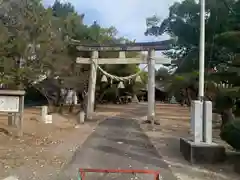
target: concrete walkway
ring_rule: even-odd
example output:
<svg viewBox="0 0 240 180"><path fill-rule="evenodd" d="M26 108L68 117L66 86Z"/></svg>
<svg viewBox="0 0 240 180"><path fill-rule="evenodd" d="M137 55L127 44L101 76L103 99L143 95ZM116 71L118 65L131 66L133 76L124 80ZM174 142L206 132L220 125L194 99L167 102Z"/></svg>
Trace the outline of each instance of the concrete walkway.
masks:
<svg viewBox="0 0 240 180"><path fill-rule="evenodd" d="M176 179L172 174L167 165L150 142L148 138L141 129L139 125L136 121L114 117L106 120L99 124L95 131L87 140L83 145L76 153L69 165L64 168L57 179L58 180L64 180L77 179L77 172L79 168L89 168L112 169L144 169L159 170L161 174L163 180L174 180ZM114 179L119 180L136 179L152 180L154 179L152 175L144 175L138 174L134 175L130 174L112 174L90 173L86 173L86 180L103 180Z"/></svg>

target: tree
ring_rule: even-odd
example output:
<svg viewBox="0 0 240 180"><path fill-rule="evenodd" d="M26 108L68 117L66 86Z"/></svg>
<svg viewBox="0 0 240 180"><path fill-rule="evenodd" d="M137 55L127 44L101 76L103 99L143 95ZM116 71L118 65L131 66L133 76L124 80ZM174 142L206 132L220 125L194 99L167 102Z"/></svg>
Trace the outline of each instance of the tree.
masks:
<svg viewBox="0 0 240 180"><path fill-rule="evenodd" d="M183 72L190 71L198 69L198 57L199 35L200 26L199 19L200 7L199 2L192 0L186 0L182 2L177 2L172 5L169 10L169 16L165 19L164 19L160 25L158 25L160 20L154 15L152 19L150 18L151 24L148 17L147 22L148 27L145 35L153 35L157 36L166 33L173 37L177 39L175 45L172 50L165 52L166 55L172 58L177 60L177 66L182 68L178 68L178 72ZM212 0L207 2L206 7L206 67L213 67L219 63L220 58L222 62L227 62L230 58L224 54L228 54L224 46L220 46L220 44L215 44L216 37L220 34L230 30L231 26L236 28L235 21L240 18L231 14L225 4L223 0ZM235 4L240 3L233 0L228 0L228 5L235 8Z"/></svg>
<svg viewBox="0 0 240 180"><path fill-rule="evenodd" d="M164 52L166 55L176 60L177 69L176 73L184 73L197 71L199 67L198 57L199 35L200 24L199 21L200 17L199 16L200 7L199 3L193 0L184 0L186 1L174 3L170 8L169 17L163 20L159 26L159 19L155 16L147 19L148 29L147 27L146 35L160 35L167 32L172 37L176 37L177 40L175 46L169 51ZM205 64L207 73L211 68L216 68L220 73L225 65L228 69L228 71L238 71L235 66L240 63L236 55L239 48L237 44L239 31L239 11L239 1L230 0L226 2L223 0L212 0L207 2L206 7L206 50ZM224 39L228 39L228 41L224 41ZM231 11L228 11L230 7ZM229 61L233 61L230 64ZM231 35L232 39L229 38ZM234 39L234 41L230 40Z"/></svg>
<svg viewBox="0 0 240 180"><path fill-rule="evenodd" d="M75 63L76 57L80 56L85 57L90 57L90 54L86 52L78 52L76 46L80 43L118 43L123 41L130 42L124 38L117 38L117 31L114 27L102 28L96 21L90 26L83 24L84 14L78 14L70 3L63 3L57 0L52 7L46 8L42 5L41 0L13 0L9 1L1 0L0 23L0 47L1 63L4 59L4 70L0 76L0 83L6 84L11 88L26 88L32 85L48 98L52 100L54 96L51 91L55 88L55 91L62 86L75 88L81 92L88 80L90 67L89 65L81 65L77 66ZM138 65L124 65L126 72L122 72L121 76L134 73ZM101 55L106 57L118 55L115 53L102 52ZM117 73L121 65L115 68L113 74L121 75ZM131 57L136 56L136 53L127 53ZM73 38L77 40L77 44L72 42ZM109 70L115 67L103 67ZM60 86L59 81L64 82Z"/></svg>
<svg viewBox="0 0 240 180"><path fill-rule="evenodd" d="M60 29L58 20L52 18L52 13L51 9L45 9L39 0L29 1L31 0L21 0L19 1L11 1L7 8L1 16L1 28L5 30L0 33L6 38L0 40L2 45L1 57L8 61L13 61L16 67L11 68L11 71L6 73L11 73L12 77L15 77L15 83L20 84L23 86L39 78L39 76L49 74L54 76L63 70L58 66L65 67L64 56L65 44Z"/></svg>
<svg viewBox="0 0 240 180"><path fill-rule="evenodd" d="M156 80L162 80L167 79L170 75L170 74L167 68L163 67L161 67L157 70L156 75Z"/></svg>
<svg viewBox="0 0 240 180"><path fill-rule="evenodd" d="M52 8L45 9L40 0L36 0L32 1L28 0L13 1L8 2L3 1L4 7L1 12L1 27L0 36L5 38L0 39L1 49L1 58L3 58L5 62L13 62L4 64L10 64L10 68L4 68L4 73L1 74L1 79L5 85L7 83L9 88L16 88L14 84L18 84L23 88L28 89L30 85L39 91L48 99L49 103L56 100L51 91L58 91L60 86L55 79L59 78L59 79L68 77L75 62L75 58L70 51L74 48L69 45L67 37L71 35L73 28L76 33L76 27L69 26L77 22L81 17L74 14L70 14L65 18L56 17ZM41 83L46 80L53 83Z"/></svg>
<svg viewBox="0 0 240 180"><path fill-rule="evenodd" d="M57 17L61 17L65 18L69 16L69 14L75 13L76 12L74 6L70 3L62 3L58 0L56 0L51 8L52 8L53 12L53 16Z"/></svg>
<svg viewBox="0 0 240 180"><path fill-rule="evenodd" d="M205 65L206 71L205 78L206 98L213 100L217 111L222 114L223 128L228 124L232 122L235 118L233 114L234 110L234 106L240 96L240 85L238 80L240 76L240 60L239 55L240 45L240 25L240 0L211 0L206 2L206 16L205 20L206 26L206 35L205 50L206 54L205 59ZM183 0L185 1L175 3L171 6L169 16L159 24L159 19L150 18L154 22L147 23L148 27L146 34L149 35L160 35L167 32L172 37L176 37L177 40L175 45L172 50L164 52L166 55L176 60L177 69L172 79L175 79L172 85L177 84L183 87L187 87L186 92L189 88L189 85L194 86L194 84L198 85L198 78L193 78L192 72L198 71L199 38L200 30L199 16L200 6L199 2L192 0ZM198 87L196 86L194 91L197 92ZM177 78L181 74L181 79ZM228 84L227 88L224 84Z"/></svg>

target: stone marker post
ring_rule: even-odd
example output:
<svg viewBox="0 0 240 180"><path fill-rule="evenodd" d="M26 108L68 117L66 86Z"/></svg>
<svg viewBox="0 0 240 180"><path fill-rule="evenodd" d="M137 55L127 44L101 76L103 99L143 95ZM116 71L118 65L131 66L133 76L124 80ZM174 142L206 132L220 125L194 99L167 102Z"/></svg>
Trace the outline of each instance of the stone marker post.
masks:
<svg viewBox="0 0 240 180"><path fill-rule="evenodd" d="M197 100L199 101L192 101L191 108L191 127L193 134L193 140L191 137L190 139L186 138L180 138L180 150L186 160L190 161L192 163L215 163L219 162L224 161L226 156L225 147L212 141L212 103L209 101L201 101Z"/></svg>
<svg viewBox="0 0 240 180"><path fill-rule="evenodd" d="M195 143L199 143L203 141L203 120L202 109L203 103L200 101L192 101L191 106L191 128L193 135L193 139Z"/></svg>
<svg viewBox="0 0 240 180"><path fill-rule="evenodd" d="M42 106L41 109L41 120L44 122L46 122L48 113L48 107L46 106Z"/></svg>
<svg viewBox="0 0 240 180"><path fill-rule="evenodd" d="M84 111L80 111L79 116L79 122L80 124L84 124L85 120L85 112Z"/></svg>
<svg viewBox="0 0 240 180"><path fill-rule="evenodd" d="M212 102L210 101L205 101L203 107L203 141L208 144L212 144Z"/></svg>

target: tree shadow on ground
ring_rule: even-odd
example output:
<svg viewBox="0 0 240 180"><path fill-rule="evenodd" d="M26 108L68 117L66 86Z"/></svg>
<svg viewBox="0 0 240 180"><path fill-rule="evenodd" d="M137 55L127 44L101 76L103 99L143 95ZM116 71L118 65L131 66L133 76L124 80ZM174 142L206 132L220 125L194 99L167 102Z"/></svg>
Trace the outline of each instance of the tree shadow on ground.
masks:
<svg viewBox="0 0 240 180"><path fill-rule="evenodd" d="M109 145L104 145L96 146L95 148L104 152L113 154L124 157L128 156L132 159L140 162L144 164L149 164L154 165L158 167L167 167L167 164L163 161L161 157L146 135L142 130L140 126L136 120L134 120L123 118L120 121L118 117L109 119L100 123L99 127L112 128L111 132L103 133L94 132L94 136L97 138L104 138L108 142L116 142ZM122 144L121 148L119 149L114 145L118 142ZM121 132L123 127L125 133ZM120 133L123 137L123 138L119 136Z"/></svg>

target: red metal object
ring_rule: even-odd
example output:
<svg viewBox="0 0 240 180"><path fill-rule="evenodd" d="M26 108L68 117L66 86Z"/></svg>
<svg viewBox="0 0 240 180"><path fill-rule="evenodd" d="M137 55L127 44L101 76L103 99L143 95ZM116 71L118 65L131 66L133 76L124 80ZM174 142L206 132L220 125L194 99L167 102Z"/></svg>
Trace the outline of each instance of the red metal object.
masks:
<svg viewBox="0 0 240 180"><path fill-rule="evenodd" d="M132 173L132 174L136 173L145 174L150 174L154 175L154 180L159 180L160 173L159 171L149 170L143 169L145 170L137 169L94 169L86 168L88 169L80 168L79 170L81 178L81 180L85 180L85 173L88 172L105 173L128 173L128 174Z"/></svg>

